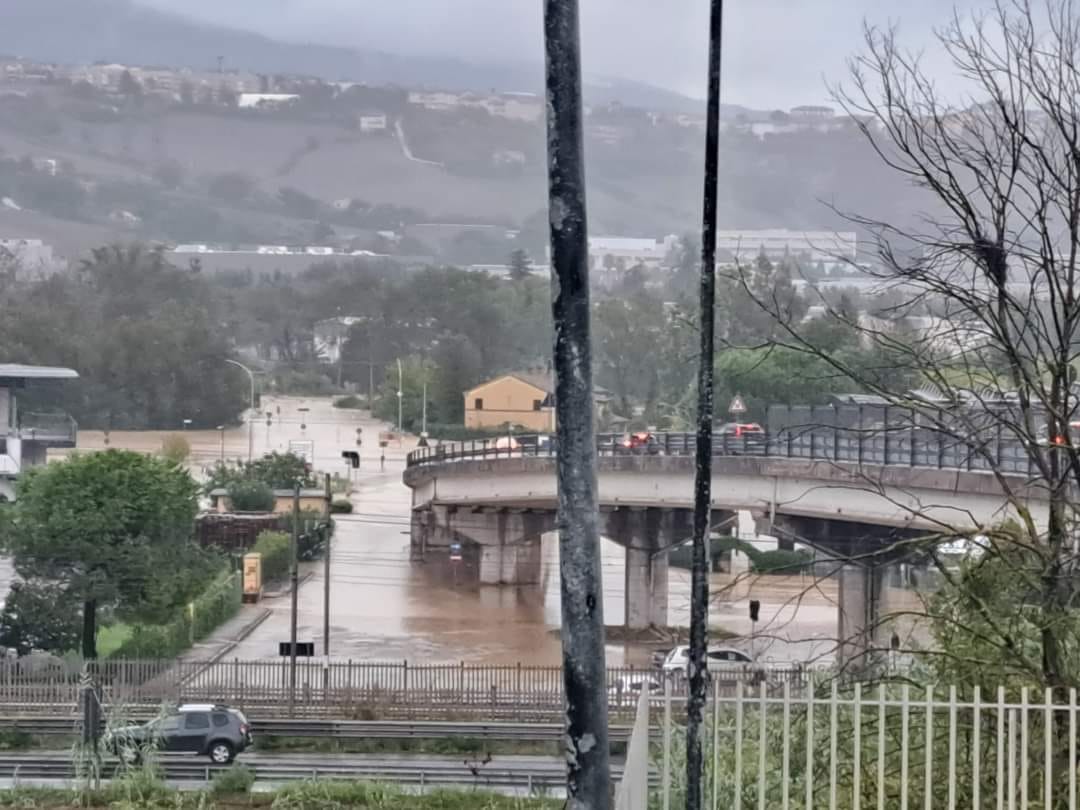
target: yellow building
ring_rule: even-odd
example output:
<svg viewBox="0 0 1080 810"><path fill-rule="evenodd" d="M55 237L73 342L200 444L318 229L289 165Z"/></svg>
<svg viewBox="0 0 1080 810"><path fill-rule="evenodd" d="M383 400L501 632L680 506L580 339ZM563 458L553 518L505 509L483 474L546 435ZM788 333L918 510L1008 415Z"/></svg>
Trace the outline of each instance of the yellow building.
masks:
<svg viewBox="0 0 1080 810"><path fill-rule="evenodd" d="M553 381L545 375L528 373L514 373L505 375L479 385L464 393L465 417L465 427L472 429L489 430L512 426L539 433L549 433L555 431L554 390Z"/></svg>

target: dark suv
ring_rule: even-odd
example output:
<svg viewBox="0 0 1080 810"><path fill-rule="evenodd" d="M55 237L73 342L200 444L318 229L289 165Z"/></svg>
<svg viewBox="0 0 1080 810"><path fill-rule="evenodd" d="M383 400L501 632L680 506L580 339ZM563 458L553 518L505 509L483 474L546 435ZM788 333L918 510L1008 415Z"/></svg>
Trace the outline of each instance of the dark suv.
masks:
<svg viewBox="0 0 1080 810"><path fill-rule="evenodd" d="M253 743L248 721L241 712L223 705L203 704L186 704L167 714L143 724L116 729L110 734L107 744L109 751L127 761L138 761L147 748L171 752L182 752L208 756L216 764L227 764Z"/></svg>

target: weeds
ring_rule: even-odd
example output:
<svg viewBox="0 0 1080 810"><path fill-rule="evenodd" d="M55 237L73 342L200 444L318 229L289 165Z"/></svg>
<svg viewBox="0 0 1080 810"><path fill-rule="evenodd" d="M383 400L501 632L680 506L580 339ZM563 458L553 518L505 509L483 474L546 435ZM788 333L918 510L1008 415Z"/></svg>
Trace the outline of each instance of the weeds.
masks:
<svg viewBox="0 0 1080 810"><path fill-rule="evenodd" d="M210 792L215 796L223 796L249 793L255 781L255 772L243 765L233 765L228 769L217 774L211 783Z"/></svg>

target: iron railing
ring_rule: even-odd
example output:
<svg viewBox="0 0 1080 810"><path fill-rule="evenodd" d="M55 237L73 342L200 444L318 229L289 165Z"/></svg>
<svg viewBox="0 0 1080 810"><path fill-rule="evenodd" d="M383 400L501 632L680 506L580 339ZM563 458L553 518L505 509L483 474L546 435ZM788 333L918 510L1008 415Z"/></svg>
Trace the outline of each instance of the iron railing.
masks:
<svg viewBox="0 0 1080 810"><path fill-rule="evenodd" d="M19 416L19 434L22 439L30 441L57 447L74 447L77 439L77 423L71 416L61 413L22 412Z"/></svg>
<svg viewBox="0 0 1080 810"><path fill-rule="evenodd" d="M1000 472L1006 474L1031 475L1036 469L1036 453L1065 452L1065 448L1046 442L1026 443L1003 432L1000 424L976 431L947 430L921 425L912 414L895 409L881 417L881 408L871 413L852 407L853 416L841 408L799 408L787 406L770 408L767 430L718 430L713 437L713 456L755 456L804 459L857 464ZM414 467L463 460L492 460L528 457L555 457L558 443L553 435L515 435L450 443L418 449L408 455L407 466ZM652 432L645 438L634 438L633 434L598 434L597 451L600 456L694 456L695 434L682 432Z"/></svg>

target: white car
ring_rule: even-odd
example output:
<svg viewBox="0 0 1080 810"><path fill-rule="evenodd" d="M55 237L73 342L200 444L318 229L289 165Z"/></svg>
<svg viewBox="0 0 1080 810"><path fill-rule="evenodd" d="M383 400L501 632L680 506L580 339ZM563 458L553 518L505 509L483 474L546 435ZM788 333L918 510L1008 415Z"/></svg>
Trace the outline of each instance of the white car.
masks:
<svg viewBox="0 0 1080 810"><path fill-rule="evenodd" d="M741 650L731 647L708 648L707 655L707 671L724 671L740 665L753 663L753 659L746 653ZM664 674L676 674L686 676L689 664L689 646L682 645L674 648L669 652L662 666Z"/></svg>

